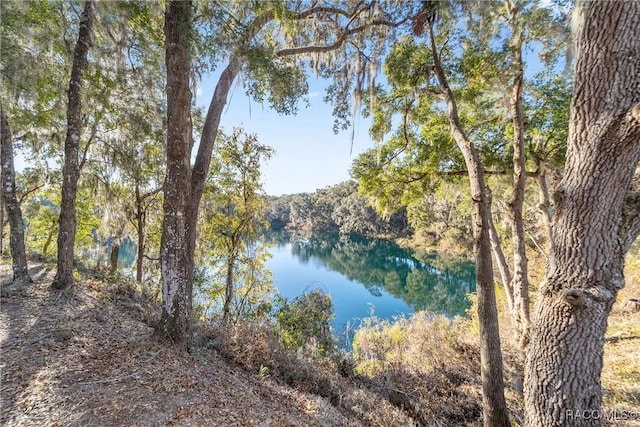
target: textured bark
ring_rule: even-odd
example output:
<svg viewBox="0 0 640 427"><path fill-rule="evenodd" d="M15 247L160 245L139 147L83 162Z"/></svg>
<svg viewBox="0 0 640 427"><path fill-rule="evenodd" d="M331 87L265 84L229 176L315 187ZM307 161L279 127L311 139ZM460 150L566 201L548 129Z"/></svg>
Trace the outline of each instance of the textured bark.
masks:
<svg viewBox="0 0 640 427"><path fill-rule="evenodd" d="M474 248L474 255L476 266L476 279L481 357L481 373L483 392L483 417L485 426L497 427L510 425L504 394L502 359L496 301L495 296L490 236L490 212L488 207L487 192L485 187L483 167L474 144L469 140L462 127L457 110L457 105L443 68L435 41L432 21L429 21L429 31L435 72L443 94L443 98L447 105L447 116L449 121L451 134L462 153L467 167L472 200L472 213Z"/></svg>
<svg viewBox="0 0 640 427"><path fill-rule="evenodd" d="M167 236L165 242L165 233L168 229L163 228L164 251L161 247L161 258L190 258L190 267L176 273L193 276L193 259L197 234L197 222L202 194L210 166L210 161L218 131L223 110L227 102L229 92L245 61L237 52L232 52L227 66L221 74L215 89L206 117L193 169L189 168L190 150L183 158L184 165L179 168L181 182L188 174L190 182L188 186L183 186L182 190L189 188L192 189L183 201L187 203L179 212L186 213L185 225L178 227L187 233L185 243L180 238ZM315 52L326 52L338 49L343 46L349 36L365 30L368 26L364 25L351 29L345 29L337 41L329 45L320 47L314 46L280 50L276 55L280 57ZM188 14L192 13L191 7L175 5L173 1L168 1L165 25L165 33L168 37L167 24L172 20L171 27L190 24L191 16L187 16L187 11L181 9L189 9ZM243 41L251 40L267 23L275 18L275 13L272 11L264 13L245 26L245 32L242 36ZM166 57L168 75L176 72L169 69L169 61L175 65L180 55L174 48L170 48L170 41L167 36ZM326 6L316 6L289 18L303 20L316 13L326 12ZM175 288L167 284L173 275L163 276L163 305L170 296L169 290ZM381 20L370 25L395 27L401 24ZM181 19L171 19L174 13L181 13ZM176 90L168 83L167 92ZM165 183L165 206L167 206L166 187ZM169 212L165 211L165 220ZM167 175L166 183L171 178ZM173 130L170 125L169 133ZM353 16L349 12L346 16ZM173 246L172 239L177 246ZM186 252L182 251L186 247Z"/></svg>
<svg viewBox="0 0 640 427"><path fill-rule="evenodd" d="M508 20L512 33L511 47L515 72L510 102L514 132L513 147L513 186L512 197L508 204L512 229L513 255L513 273L512 282L513 298L512 317L515 322L515 339L521 349L525 349L529 343L530 323L530 309L528 271L523 213L526 180L525 159L525 148L522 101L522 95L524 83L524 65L522 55L522 32L518 14L518 4L510 0L506 0L509 16Z"/></svg>
<svg viewBox="0 0 640 427"><path fill-rule="evenodd" d="M10 228L10 247L12 258L13 284L24 284L31 283L32 281L28 271L24 240L24 227L21 209L16 194L15 173L13 153L13 143L8 118L1 102L0 103L0 163L2 180L0 211L6 207L7 215Z"/></svg>
<svg viewBox="0 0 640 427"><path fill-rule="evenodd" d="M192 95L190 88L191 58L189 41L192 36L192 2L168 1L165 16L165 58L167 73L167 148L162 231L160 254L163 291L162 314L159 326L160 332L168 336L185 349L190 349L191 343L192 285L194 272L193 257L194 248L189 243L190 229L196 225L191 222L191 179L190 156L192 145L191 103Z"/></svg>
<svg viewBox="0 0 640 427"><path fill-rule="evenodd" d="M190 211L190 223L194 225L191 230L191 234L189 237L191 247L195 249L196 235L196 227L199 209L205 183L209 172L210 162L220 123L222 113L227 102L229 92L234 81L241 69L243 63L239 58L233 57L229 61L229 63L221 75L216 86L206 117L200 141L191 179L191 199L192 207Z"/></svg>
<svg viewBox="0 0 640 427"><path fill-rule="evenodd" d="M88 63L87 55L91 44L91 32L94 19L93 1L89 0L85 3L85 7L81 17L78 38L74 51L74 55L68 92L67 117L67 131L64 148L63 180L58 233L57 271L52 286L57 289L63 289L73 284L73 263L76 227L76 210L75 203L80 172L79 157L79 148L83 125L82 104L82 91L83 75Z"/></svg>
<svg viewBox="0 0 640 427"><path fill-rule="evenodd" d="M627 242L638 237L632 225L640 215L638 192L629 191L640 156L640 1L586 1L577 3L578 25L576 39L577 61L574 79L574 91L570 114L568 149L565 175L554 195L555 208L549 267L540 290L525 371L525 413L527 426L598 426L603 421L593 416L601 409L602 395L600 381L604 341L607 319L618 292L624 285L623 271Z"/></svg>

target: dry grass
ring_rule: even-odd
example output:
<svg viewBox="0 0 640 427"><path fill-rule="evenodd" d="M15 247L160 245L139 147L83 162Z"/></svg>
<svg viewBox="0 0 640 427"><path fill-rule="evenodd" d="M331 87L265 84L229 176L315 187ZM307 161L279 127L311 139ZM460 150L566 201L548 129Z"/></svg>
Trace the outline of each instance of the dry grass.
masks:
<svg viewBox="0 0 640 427"><path fill-rule="evenodd" d="M158 310L130 284L84 274L71 294L49 291L52 270L42 263L33 272L36 282L24 289L4 291L0 306L1 404L0 423L7 426L66 425L222 425L242 425L403 426L426 425L448 426L479 425L481 421L481 391L477 324L472 306L471 318L450 320L424 313L390 322L371 319L356 333L353 358L337 353L323 353L311 345L299 350L285 348L267 319L238 324L233 329L211 324L196 328L196 348L190 355L155 336L148 325ZM609 321L602 379L605 409L640 413L640 315L627 300L640 297L640 251L637 246L629 257L626 273L627 287L621 291ZM497 291L507 384L517 388L522 362L511 343L511 332L502 291ZM515 424L521 422L522 400L514 390L507 388L508 405ZM0 265L0 279L8 279L9 264Z"/></svg>
<svg viewBox="0 0 640 427"><path fill-rule="evenodd" d="M267 378L312 395L320 396L346 419L339 425L411 426L415 424L411 417L355 375L352 363L347 356L336 353L329 358L312 346L296 350L286 348L279 342L272 325L264 321L262 322L241 323L230 328L217 325L201 326L200 334L206 346L215 350L238 365L262 378Z"/></svg>
<svg viewBox="0 0 640 427"><path fill-rule="evenodd" d="M640 414L640 314L639 307L629 301L631 298L640 299L640 242L637 242L627 256L625 271L626 287L619 292L616 303L613 308L609 321L605 346L604 361L602 380L605 407L610 410L634 412L636 415ZM634 423L629 420L626 425L640 425L640 419Z"/></svg>
<svg viewBox="0 0 640 427"><path fill-rule="evenodd" d="M465 332L469 325L469 320L459 319L451 321L443 317L421 312L407 318L401 318L393 322L370 319L356 332L353 352L356 363L356 371L374 383L381 393L397 406L403 408L421 425L472 425L478 422L481 416L481 385L479 381L480 368L478 347L473 336L468 342L465 337L469 337Z"/></svg>
<svg viewBox="0 0 640 427"><path fill-rule="evenodd" d="M23 292L2 297L0 309L0 349L1 353L0 424L7 426L233 426L329 426L349 425L349 420L336 411L326 399L288 387L235 366L213 352L200 349L188 354L156 336L146 321L147 309L156 312L129 284L120 282L110 283L82 274L72 292L50 291L52 270L43 265L31 271L36 281ZM9 279L9 266L3 263L0 267L0 281Z"/></svg>

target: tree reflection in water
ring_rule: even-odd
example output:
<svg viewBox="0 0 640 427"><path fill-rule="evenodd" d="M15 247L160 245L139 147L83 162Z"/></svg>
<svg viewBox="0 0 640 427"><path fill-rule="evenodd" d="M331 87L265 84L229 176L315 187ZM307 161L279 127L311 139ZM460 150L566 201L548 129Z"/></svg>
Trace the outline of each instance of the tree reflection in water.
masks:
<svg viewBox="0 0 640 427"><path fill-rule="evenodd" d="M315 263L342 274L350 280L360 282L373 296L380 296L382 290L405 301L414 311L426 310L445 314L450 317L464 315L471 304L467 294L475 292L475 269L472 261L448 260L440 256L431 256L422 260L416 259L410 252L387 240L335 235L309 236L291 235L284 233L275 233L268 237L272 243L282 246L291 243L292 254L301 264Z"/></svg>

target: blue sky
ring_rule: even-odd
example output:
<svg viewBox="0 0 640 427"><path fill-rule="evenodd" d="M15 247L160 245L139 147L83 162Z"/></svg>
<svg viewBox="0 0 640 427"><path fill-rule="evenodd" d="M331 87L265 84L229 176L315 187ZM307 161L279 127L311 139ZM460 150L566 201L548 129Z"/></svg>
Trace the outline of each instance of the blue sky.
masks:
<svg viewBox="0 0 640 427"><path fill-rule="evenodd" d="M234 127L240 127L257 135L260 142L275 149L276 153L262 168L264 188L268 195L278 195L312 191L347 180L352 162L358 154L374 145L368 134L369 120L357 116L355 123L355 136L352 150L350 129L334 135L332 128L333 124L332 107L323 102L324 90L328 82L309 77L309 108L301 102L298 114L294 116L283 116L271 110L267 104L262 105L252 101L246 96L242 84L237 80L232 89L227 106L221 118L221 128L229 132ZM208 108L216 82L217 74L204 77L196 99L196 105Z"/></svg>

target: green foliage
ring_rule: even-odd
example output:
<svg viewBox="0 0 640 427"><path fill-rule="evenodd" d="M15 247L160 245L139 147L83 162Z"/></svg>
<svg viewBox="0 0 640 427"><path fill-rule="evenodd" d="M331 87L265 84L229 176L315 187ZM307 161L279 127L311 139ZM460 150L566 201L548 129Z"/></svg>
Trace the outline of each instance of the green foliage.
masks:
<svg viewBox="0 0 640 427"><path fill-rule="evenodd" d="M305 72L294 65L274 61L271 52L254 48L248 55L247 72L249 78L245 84L248 95L261 104L266 100L274 110L282 114L296 114L299 100L308 94L308 86Z"/></svg>
<svg viewBox="0 0 640 427"><path fill-rule="evenodd" d="M516 72L512 48L513 36L508 12L501 2L439 3L437 12L438 20L433 41L438 49L449 87L441 88L435 74L429 33L424 38L404 37L396 39L385 60L383 69L389 86L377 90L375 105L368 110L373 119L370 133L379 146L362 154L354 161L352 175L358 182L360 192L374 202L379 212L388 213L401 206L407 207L409 223L422 235L432 235L434 239L456 240L469 235L467 203L447 205L446 200L462 191L464 183L457 178L466 174L466 163L452 137L447 116L447 105L442 101L441 92L449 88L455 97L462 128L477 149L487 174L508 174L512 160L513 127L510 106L511 86ZM564 16L535 2L524 1L519 6L519 22L525 52L535 48L545 69L537 73L525 72L525 139L530 160L526 165L535 171L542 165L556 167L562 166L565 151L568 107L571 85L558 68L565 60L562 54L568 40Z"/></svg>
<svg viewBox="0 0 640 427"><path fill-rule="evenodd" d="M23 215L26 228L25 233L25 243L28 251L40 253L46 256L50 254L55 253L56 249L55 241L57 233L59 212L60 196L59 191L58 192L51 188L41 191L26 200L23 205Z"/></svg>
<svg viewBox="0 0 640 427"><path fill-rule="evenodd" d="M277 331L280 338L286 348L302 348L307 346L316 347L324 354L329 354L335 351L336 344L331 331L330 322L333 317L333 304L329 295L317 289L305 293L289 301L283 298L277 298L276 305L275 318L277 322Z"/></svg>
<svg viewBox="0 0 640 427"><path fill-rule="evenodd" d="M318 190L313 193L304 193L271 198L268 219L273 230L285 228L306 233L338 233L344 235L378 236L385 235L406 235L412 231L407 228L406 213L401 206L395 214L384 217L377 213L364 196L358 194L356 182L348 181L337 185Z"/></svg>
<svg viewBox="0 0 640 427"><path fill-rule="evenodd" d="M381 295L384 291L404 301L415 310L429 310L447 313L448 316L464 315L470 303L467 294L475 290L475 268L471 261L428 256L419 258L390 241L381 239L371 239L353 236L326 236L318 237L312 236L301 239L291 239L292 254L303 263L311 261L327 266L330 270L339 272L350 280L359 282L373 295Z"/></svg>
<svg viewBox="0 0 640 427"><path fill-rule="evenodd" d="M262 188L260 167L262 162L269 159L273 153L272 149L258 142L256 135L246 133L240 129L234 129L232 135L219 135L212 171L206 185L202 203L203 219L200 229L201 244L199 250L202 267L206 266L202 285L201 294L210 308L214 306L228 310L224 316L232 316L233 321L243 317L259 315L267 309L268 302L273 293L273 289L270 272L266 271L265 262L267 258L266 248L261 241L261 234L266 225L267 198Z"/></svg>

